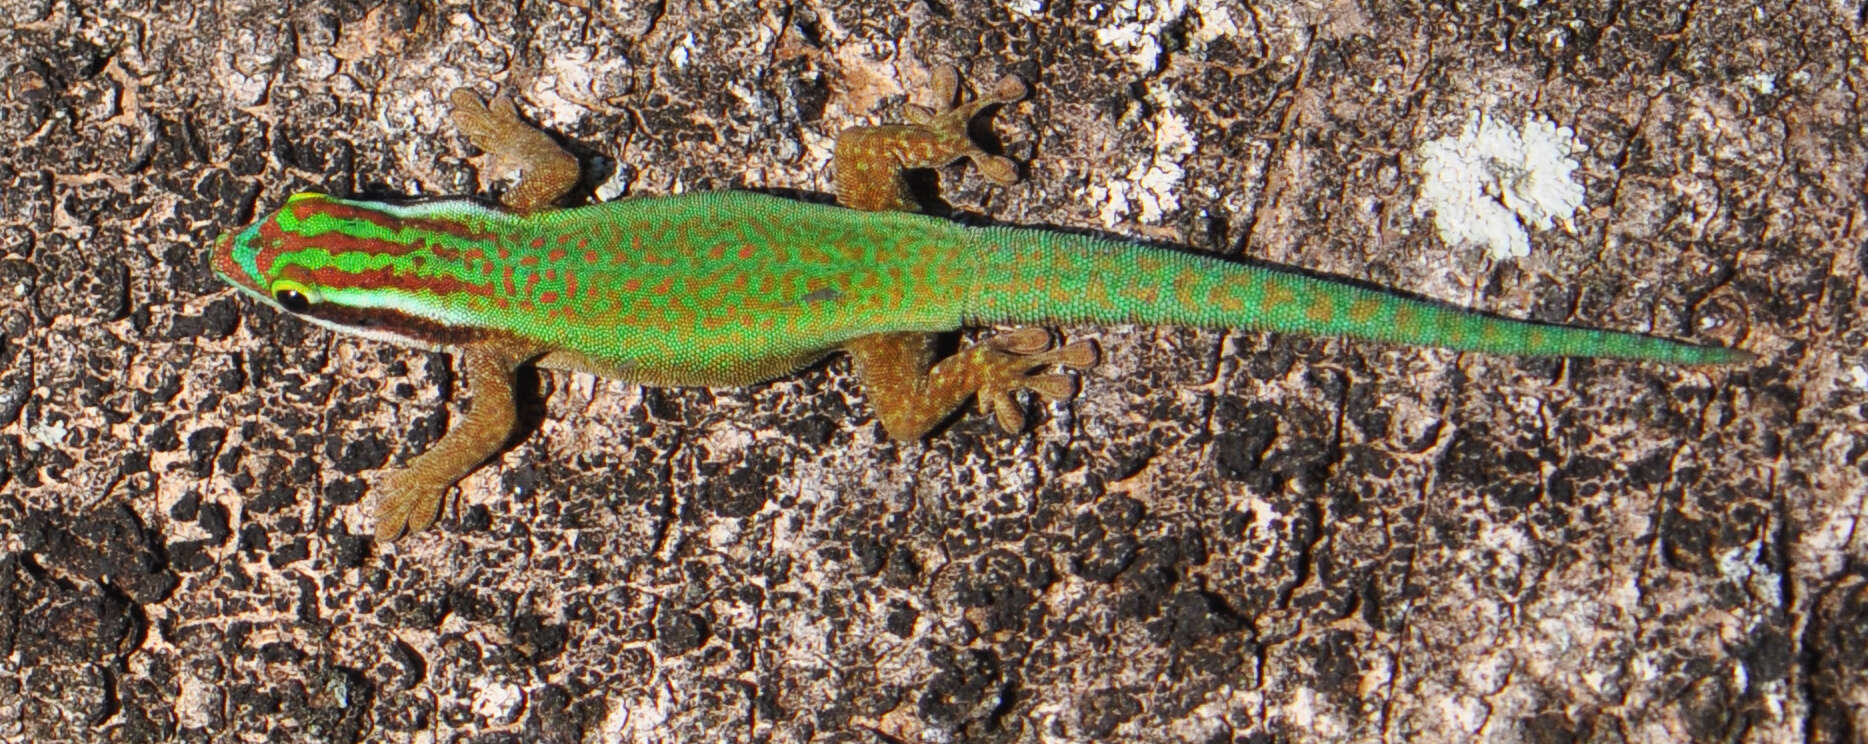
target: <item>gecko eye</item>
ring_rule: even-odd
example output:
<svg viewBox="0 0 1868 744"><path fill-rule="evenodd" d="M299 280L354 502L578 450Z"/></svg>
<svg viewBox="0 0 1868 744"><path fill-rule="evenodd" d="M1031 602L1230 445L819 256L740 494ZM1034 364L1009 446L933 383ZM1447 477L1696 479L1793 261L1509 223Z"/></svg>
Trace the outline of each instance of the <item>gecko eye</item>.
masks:
<svg viewBox="0 0 1868 744"><path fill-rule="evenodd" d="M299 283L287 280L281 280L274 283L272 287L272 295L275 301L284 309L295 314L301 314L307 312L314 301L315 295L311 289Z"/></svg>
<svg viewBox="0 0 1868 744"><path fill-rule="evenodd" d="M275 300L285 309L294 313L303 313L309 310L309 300L300 292L290 289L282 289L275 292Z"/></svg>

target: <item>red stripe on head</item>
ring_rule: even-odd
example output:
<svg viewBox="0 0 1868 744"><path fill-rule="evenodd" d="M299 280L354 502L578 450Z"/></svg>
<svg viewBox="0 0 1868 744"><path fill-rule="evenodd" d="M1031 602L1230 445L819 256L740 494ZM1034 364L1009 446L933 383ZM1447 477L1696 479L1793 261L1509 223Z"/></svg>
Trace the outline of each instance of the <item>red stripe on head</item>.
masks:
<svg viewBox="0 0 1868 744"><path fill-rule="evenodd" d="M276 214L260 222L259 231L254 239L257 243L254 263L258 276L253 278L257 283L272 275L272 265L278 255L292 249L287 247L295 236L280 227Z"/></svg>
<svg viewBox="0 0 1868 744"><path fill-rule="evenodd" d="M445 296L462 295L492 296L491 286L464 282L450 276L421 276L405 273L398 273L388 267L359 272L351 272L330 266L302 272L303 280L316 286L358 288L375 290L384 289L410 293L427 292Z"/></svg>
<svg viewBox="0 0 1868 744"><path fill-rule="evenodd" d="M470 242L482 242L492 240L495 234L464 221L418 217L399 217L388 212L356 204L339 202L328 198L294 200L285 207L296 220L305 221L321 215L332 219L361 222L392 233L408 229L431 233ZM458 255L454 248L444 243L435 241L422 241L406 244L381 241L375 251L384 255L401 255L425 249L444 259L456 260ZM322 241L335 232L303 237Z"/></svg>

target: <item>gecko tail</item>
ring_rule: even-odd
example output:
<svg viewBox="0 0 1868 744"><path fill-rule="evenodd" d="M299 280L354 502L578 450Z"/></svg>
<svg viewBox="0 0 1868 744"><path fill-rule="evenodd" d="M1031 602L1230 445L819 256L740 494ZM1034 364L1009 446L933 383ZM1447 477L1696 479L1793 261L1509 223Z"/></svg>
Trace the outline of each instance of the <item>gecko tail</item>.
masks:
<svg viewBox="0 0 1868 744"><path fill-rule="evenodd" d="M978 231L982 268L967 302L969 322L1148 324L1211 328L1242 328L1320 336L1339 336L1513 356L1602 357L1691 365L1735 365L1754 361L1756 355L1740 349L1687 343L1653 336L1510 319L1295 272L1087 236L1016 228L990 228Z"/></svg>

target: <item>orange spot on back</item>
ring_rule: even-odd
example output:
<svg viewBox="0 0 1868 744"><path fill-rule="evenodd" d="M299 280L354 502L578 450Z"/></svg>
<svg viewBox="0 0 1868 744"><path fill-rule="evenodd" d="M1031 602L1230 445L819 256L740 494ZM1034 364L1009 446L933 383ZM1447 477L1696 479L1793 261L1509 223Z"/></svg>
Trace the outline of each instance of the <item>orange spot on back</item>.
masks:
<svg viewBox="0 0 1868 744"><path fill-rule="evenodd" d="M1352 302L1347 312L1349 318L1353 323L1365 324L1372 320L1380 309L1381 303L1377 300L1370 298L1358 298Z"/></svg>
<svg viewBox="0 0 1868 744"><path fill-rule="evenodd" d="M1101 307L1107 307L1111 304L1109 298L1105 281L1097 277L1093 277L1084 288L1081 299Z"/></svg>
<svg viewBox="0 0 1868 744"><path fill-rule="evenodd" d="M1173 288L1175 299L1184 309L1195 309L1199 304L1194 294L1194 289L1200 279L1190 267L1182 267L1175 275L1173 282Z"/></svg>
<svg viewBox="0 0 1868 744"><path fill-rule="evenodd" d="M1440 315L1439 323L1445 335L1446 341L1452 344L1463 344L1467 338L1465 325L1450 313Z"/></svg>
<svg viewBox="0 0 1868 744"><path fill-rule="evenodd" d="M1268 278L1265 282L1264 294L1260 305L1268 314L1276 312L1278 307L1296 301L1296 295L1283 279L1276 278Z"/></svg>
<svg viewBox="0 0 1868 744"><path fill-rule="evenodd" d="M1312 296L1306 310L1306 318L1316 324L1328 324L1334 319L1335 313L1334 303L1332 297L1326 294L1317 294Z"/></svg>
<svg viewBox="0 0 1868 744"><path fill-rule="evenodd" d="M1207 299L1208 303L1228 313L1237 313L1244 311L1245 303L1241 298L1249 292L1253 277L1249 274L1240 273L1223 282L1216 283L1209 288Z"/></svg>

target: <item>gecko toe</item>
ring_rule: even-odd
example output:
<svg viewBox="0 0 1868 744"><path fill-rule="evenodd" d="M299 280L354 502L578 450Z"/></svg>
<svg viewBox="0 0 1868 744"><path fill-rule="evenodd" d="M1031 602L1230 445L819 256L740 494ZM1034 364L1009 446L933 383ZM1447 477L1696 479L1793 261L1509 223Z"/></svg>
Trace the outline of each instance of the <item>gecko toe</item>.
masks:
<svg viewBox="0 0 1868 744"><path fill-rule="evenodd" d="M1001 104L1012 103L1023 99L1027 94L1029 89L1023 79L1015 75L1007 75L996 82L992 91L987 97L992 102Z"/></svg>
<svg viewBox="0 0 1868 744"><path fill-rule="evenodd" d="M379 503L375 516L375 540L379 543L395 542L409 532L405 506L386 496Z"/></svg>
<svg viewBox="0 0 1868 744"><path fill-rule="evenodd" d="M1011 395L1008 391L996 391L981 398L984 406L993 417L1001 429L1009 433L1017 433L1023 431L1025 424L1025 417L1022 407Z"/></svg>
<svg viewBox="0 0 1868 744"><path fill-rule="evenodd" d="M1045 362L1070 369L1081 370L1091 368L1099 362L1100 350L1095 341L1085 340L1070 343L1045 354Z"/></svg>
<svg viewBox="0 0 1868 744"><path fill-rule="evenodd" d="M940 65L931 70L930 83L936 101L943 107L952 107L957 103L960 92L960 73L955 65Z"/></svg>
<svg viewBox="0 0 1868 744"><path fill-rule="evenodd" d="M380 495L375 514L375 534L377 542L393 542L412 533L426 529L434 524L438 517L445 490L421 484L408 483L403 476L408 470L384 476L378 489Z"/></svg>
<svg viewBox="0 0 1868 744"><path fill-rule="evenodd" d="M990 337L984 343L988 348L1009 354L1022 356L1038 354L1051 347L1052 339L1050 332L1042 328L1021 328Z"/></svg>
<svg viewBox="0 0 1868 744"><path fill-rule="evenodd" d="M1003 185L1009 185L1018 182L1018 174L1016 162L1002 156L988 155L976 150L971 156L978 167L982 175L993 182Z"/></svg>
<svg viewBox="0 0 1868 744"><path fill-rule="evenodd" d="M1075 381L1068 376L1056 374L1046 374L1026 377L1022 387L1031 391L1046 401L1054 401L1067 400L1074 395L1076 388Z"/></svg>

